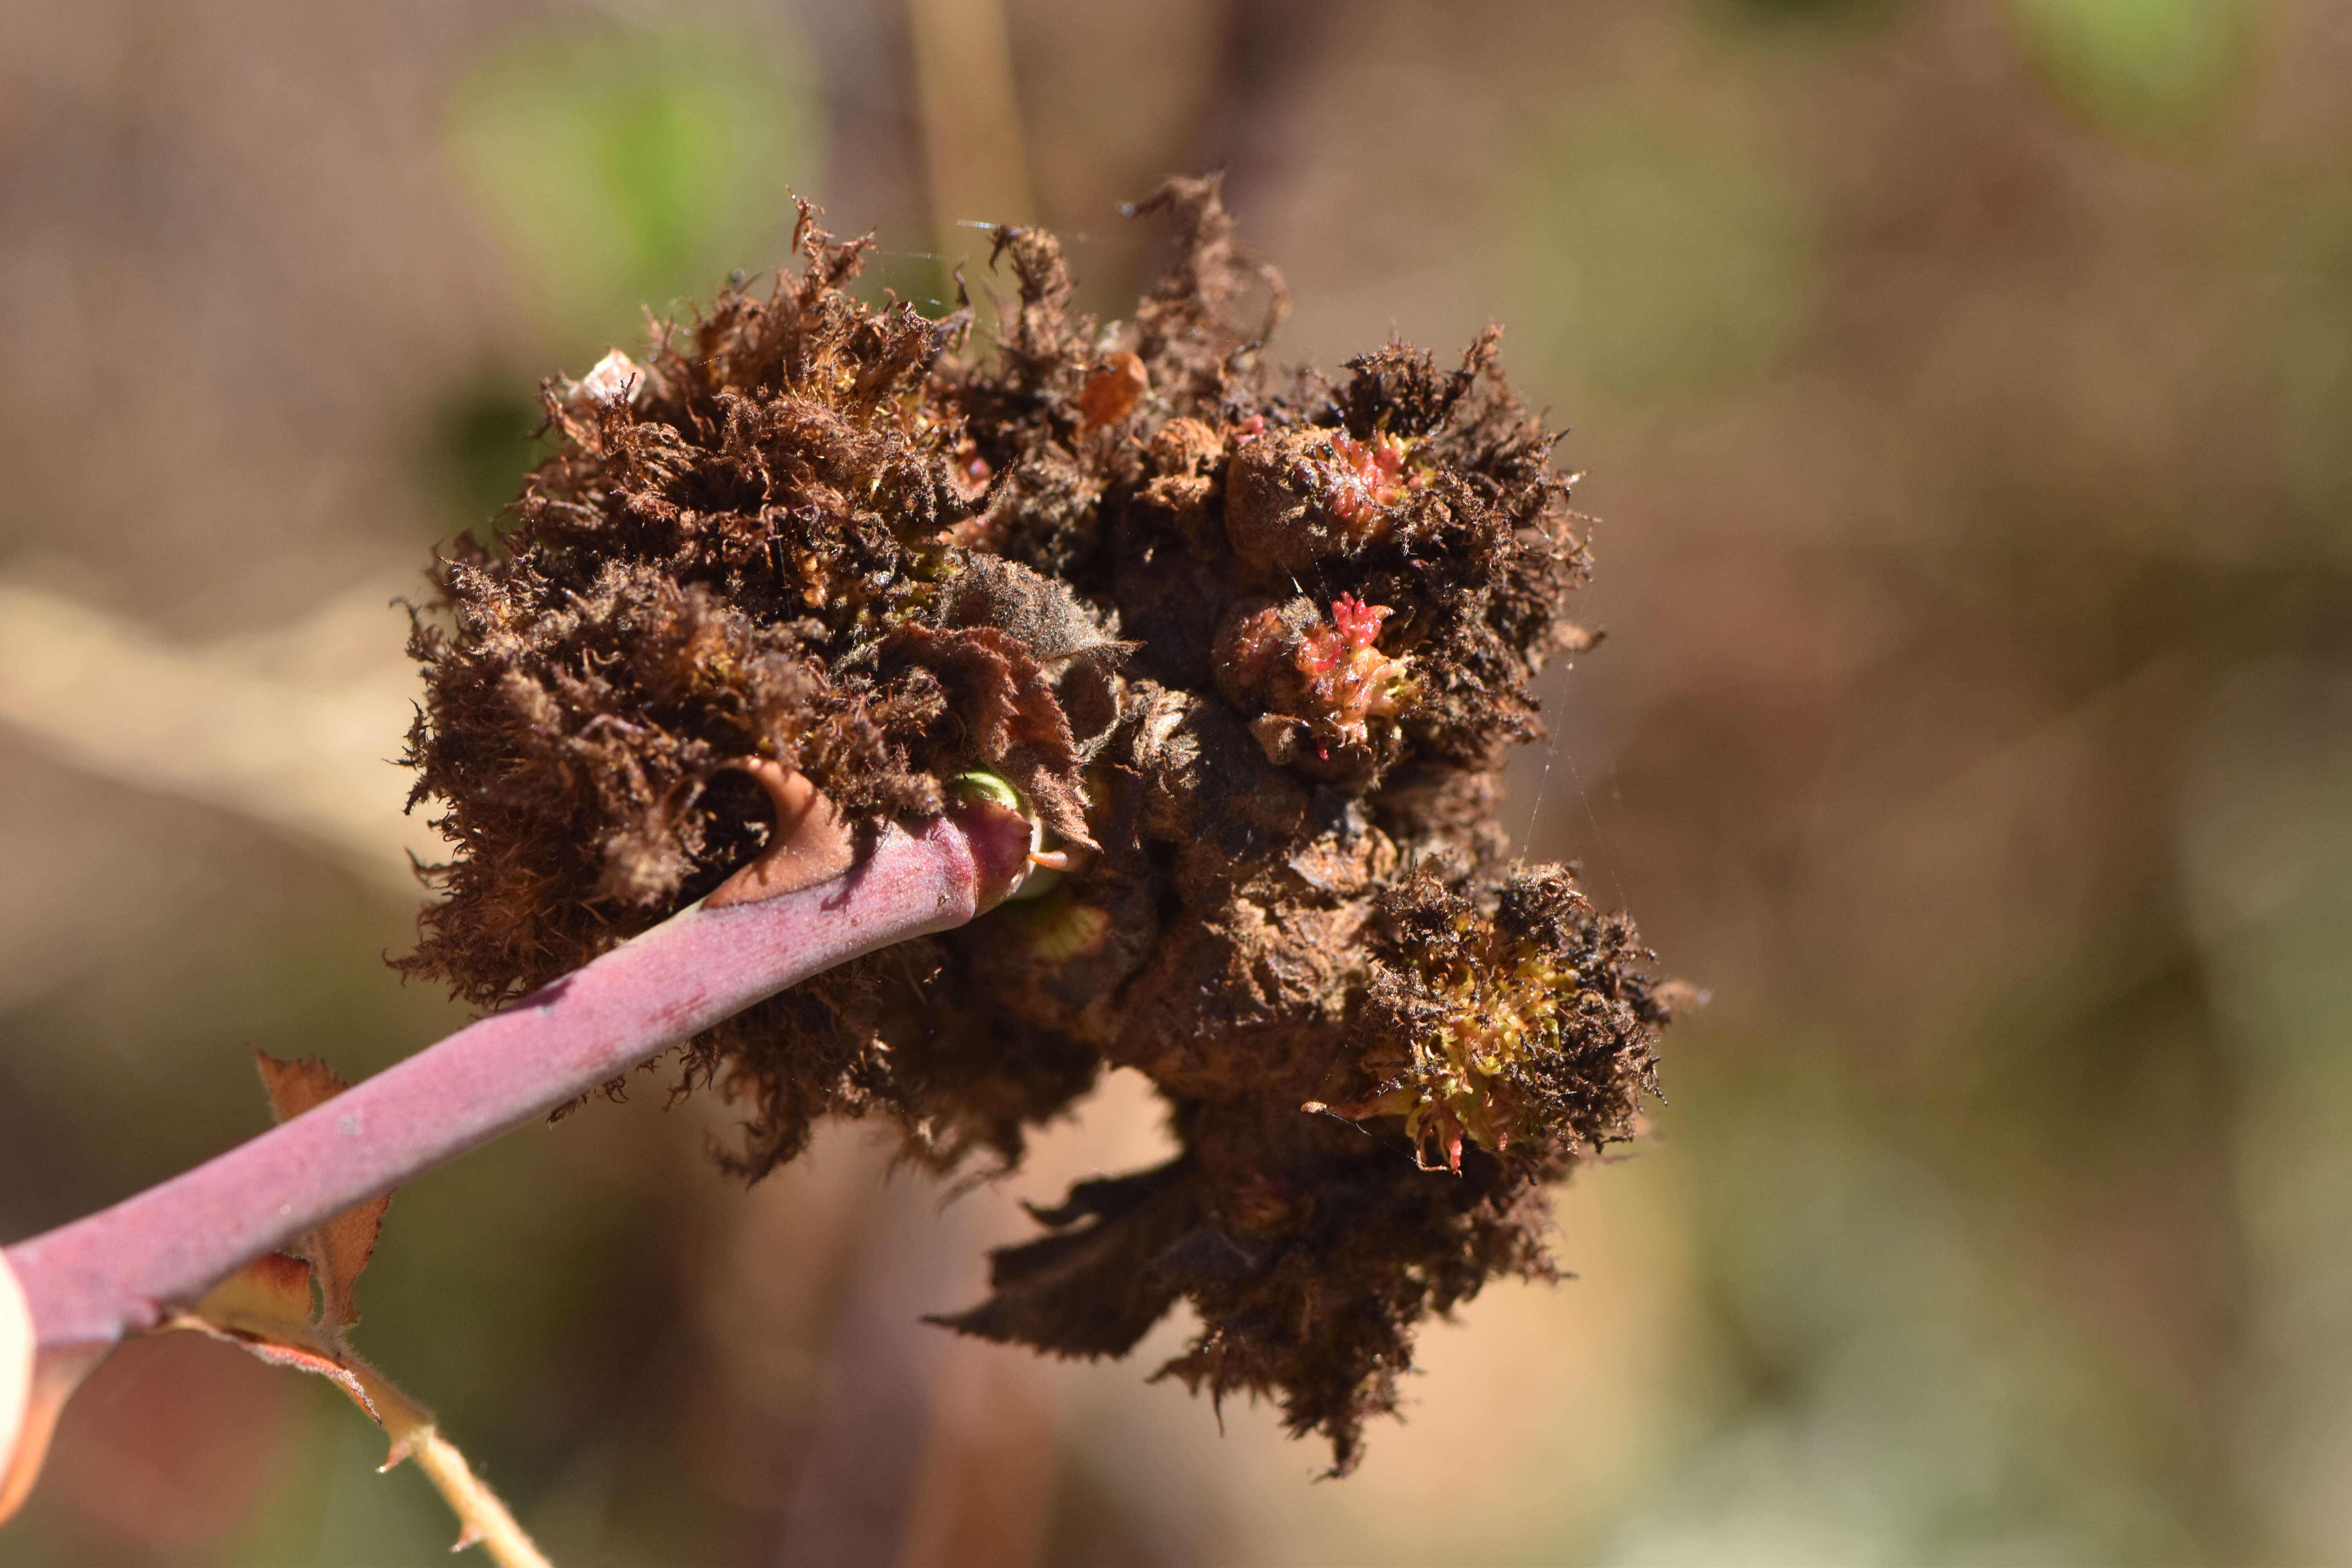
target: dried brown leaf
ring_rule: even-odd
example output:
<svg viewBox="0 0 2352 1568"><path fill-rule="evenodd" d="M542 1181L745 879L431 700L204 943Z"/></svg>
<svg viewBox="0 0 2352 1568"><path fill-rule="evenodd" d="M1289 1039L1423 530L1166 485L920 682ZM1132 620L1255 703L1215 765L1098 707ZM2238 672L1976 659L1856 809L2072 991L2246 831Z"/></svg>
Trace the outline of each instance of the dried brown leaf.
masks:
<svg viewBox="0 0 2352 1568"><path fill-rule="evenodd" d="M304 1252L320 1291L320 1328L338 1333L360 1321L352 1292L372 1255L392 1198L388 1193L336 1216L303 1237ZM349 1086L319 1058L283 1059L257 1049L254 1055L277 1121L284 1122L342 1093Z"/></svg>
<svg viewBox="0 0 2352 1568"><path fill-rule="evenodd" d="M246 1266L206 1294L191 1312L170 1321L168 1327L194 1330L237 1344L267 1362L313 1373L333 1381L374 1420L385 1425L386 1417L352 1357L336 1334L312 1320L311 1266L300 1258L272 1252Z"/></svg>

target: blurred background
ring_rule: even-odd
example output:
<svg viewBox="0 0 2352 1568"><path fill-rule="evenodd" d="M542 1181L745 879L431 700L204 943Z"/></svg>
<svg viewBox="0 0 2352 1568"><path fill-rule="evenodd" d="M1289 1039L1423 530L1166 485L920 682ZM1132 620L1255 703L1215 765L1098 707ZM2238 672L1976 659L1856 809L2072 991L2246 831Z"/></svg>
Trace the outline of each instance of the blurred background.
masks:
<svg viewBox="0 0 2352 1568"><path fill-rule="evenodd" d="M644 320L779 262L794 189L882 247L866 285L933 303L957 261L985 281L985 222L1044 220L1064 232L1090 308L1119 314L1161 258L1161 235L1118 213L1164 173L1222 167L1246 239L1297 290L1281 353L1327 366L1396 335L1450 357L1494 319L1513 378L1565 426L1600 563L1584 611L1610 637L1547 685L1553 739L1517 767L1510 814L1531 855L1570 858L1714 1005L1671 1031L1653 1133L1563 1193L1559 1288L1497 1286L1424 1337L1408 1411L1339 1483L1262 1407L1212 1408L1144 1377L1186 1332L1169 1323L1127 1364L1050 1364L918 1324L978 1299L986 1245L1026 1229L1014 1200L1156 1157L1150 1098L1119 1074L1013 1179L948 1200L854 1126L748 1193L710 1165L726 1108L641 1091L513 1138L403 1191L362 1294L361 1347L425 1401L565 1564L2352 1563L2352 7L2319 0L754 0L743 4L5 0L0 54L0 1239L22 1238L175 1172L266 1123L249 1046L373 1072L460 1020L381 965L414 931L399 749L412 688L396 607L435 543L487 521L533 459L538 379L640 342ZM331 1387L178 1335L125 1349L71 1407L42 1492L0 1539L6 1564L442 1563L449 1518Z"/></svg>

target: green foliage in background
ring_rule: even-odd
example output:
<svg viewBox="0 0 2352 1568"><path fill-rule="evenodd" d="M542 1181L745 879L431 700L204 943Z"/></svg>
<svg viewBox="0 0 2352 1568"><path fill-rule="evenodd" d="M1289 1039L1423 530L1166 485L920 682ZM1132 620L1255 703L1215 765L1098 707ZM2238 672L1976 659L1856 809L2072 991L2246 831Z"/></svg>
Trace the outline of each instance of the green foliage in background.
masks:
<svg viewBox="0 0 2352 1568"><path fill-rule="evenodd" d="M1519 231L1505 250L1517 272L1512 283L1514 327L1536 340L1533 362L1568 368L1612 402L1655 405L1748 386L1780 363L1810 312L1817 269L1804 191L1778 162L1737 129L1645 114L1635 102L1577 115L1542 143L1514 215Z"/></svg>
<svg viewBox="0 0 2352 1568"><path fill-rule="evenodd" d="M1727 9L1748 20L1763 24L1852 23L1873 24L1889 19L1907 0L1735 0Z"/></svg>
<svg viewBox="0 0 2352 1568"><path fill-rule="evenodd" d="M2011 28L2023 51L2066 101L2108 129L2131 133L2159 133L2203 122L2230 100L2252 63L2256 0L2007 0Z"/></svg>
<svg viewBox="0 0 2352 1568"><path fill-rule="evenodd" d="M461 73L447 109L445 145L451 170L480 221L504 243L544 338L532 361L583 369L609 345L634 349L644 335L644 310L667 314L709 295L731 271L759 272L782 261L792 219L792 193L809 194L822 158L822 122L804 62L791 36L772 26L754 35L608 25L534 28L511 35ZM545 456L535 386L539 371L491 369L444 395L427 438L427 458L451 529L481 528L515 495L521 475Z"/></svg>
<svg viewBox="0 0 2352 1568"><path fill-rule="evenodd" d="M2352 181L2339 181L2326 199L2313 200L2309 192L2295 192L2290 198L2266 192L2263 217L2286 233L2276 246L2278 287L2273 293L2271 331L2279 363L2281 391L2280 435L2297 520L2322 546L2339 558L2352 552L2352 443L2345 438L2352 427Z"/></svg>
<svg viewBox="0 0 2352 1568"><path fill-rule="evenodd" d="M818 164L820 131L799 58L780 33L747 37L612 27L523 32L486 55L462 77L450 106L446 144L455 166L481 215L509 245L551 327L564 338L598 331L634 333L637 306L705 295L727 271L774 264L790 219L789 189L806 188Z"/></svg>
<svg viewBox="0 0 2352 1568"><path fill-rule="evenodd" d="M544 416L527 375L489 372L475 382L444 393L433 414L433 426L428 435L425 463L444 506L446 524L452 530L472 530L481 538L517 493L522 477L552 451L551 442L540 433Z"/></svg>

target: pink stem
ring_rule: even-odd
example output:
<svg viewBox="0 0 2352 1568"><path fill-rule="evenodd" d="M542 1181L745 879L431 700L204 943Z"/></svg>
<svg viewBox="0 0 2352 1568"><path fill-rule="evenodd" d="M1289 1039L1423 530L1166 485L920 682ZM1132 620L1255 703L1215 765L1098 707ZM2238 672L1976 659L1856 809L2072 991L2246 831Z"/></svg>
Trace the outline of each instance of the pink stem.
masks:
<svg viewBox="0 0 2352 1568"><path fill-rule="evenodd" d="M5 1258L26 1293L42 1350L107 1343L155 1324L171 1306L191 1302L242 1265L342 1212L552 1110L782 988L864 952L968 921L1017 882L1029 845L1029 825L1016 814L977 805L929 823L919 837L890 827L870 853L842 875L759 901L688 909L643 935L307 1112L188 1172L94 1215L8 1247Z"/></svg>

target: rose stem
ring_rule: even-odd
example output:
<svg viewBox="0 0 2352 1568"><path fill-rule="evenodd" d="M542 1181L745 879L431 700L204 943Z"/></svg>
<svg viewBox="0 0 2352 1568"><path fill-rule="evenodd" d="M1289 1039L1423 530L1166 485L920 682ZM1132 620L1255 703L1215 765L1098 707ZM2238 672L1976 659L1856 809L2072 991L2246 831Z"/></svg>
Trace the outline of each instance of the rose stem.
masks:
<svg viewBox="0 0 2352 1568"><path fill-rule="evenodd" d="M716 907L718 895L240 1147L100 1212L10 1247L5 1254L29 1301L41 1352L102 1346L154 1325L172 1306L188 1304L244 1264L340 1214L583 1094L773 993L861 953L968 921L1018 884L1031 839L1028 821L999 805L968 801L913 836L893 826L849 869L789 891Z"/></svg>

